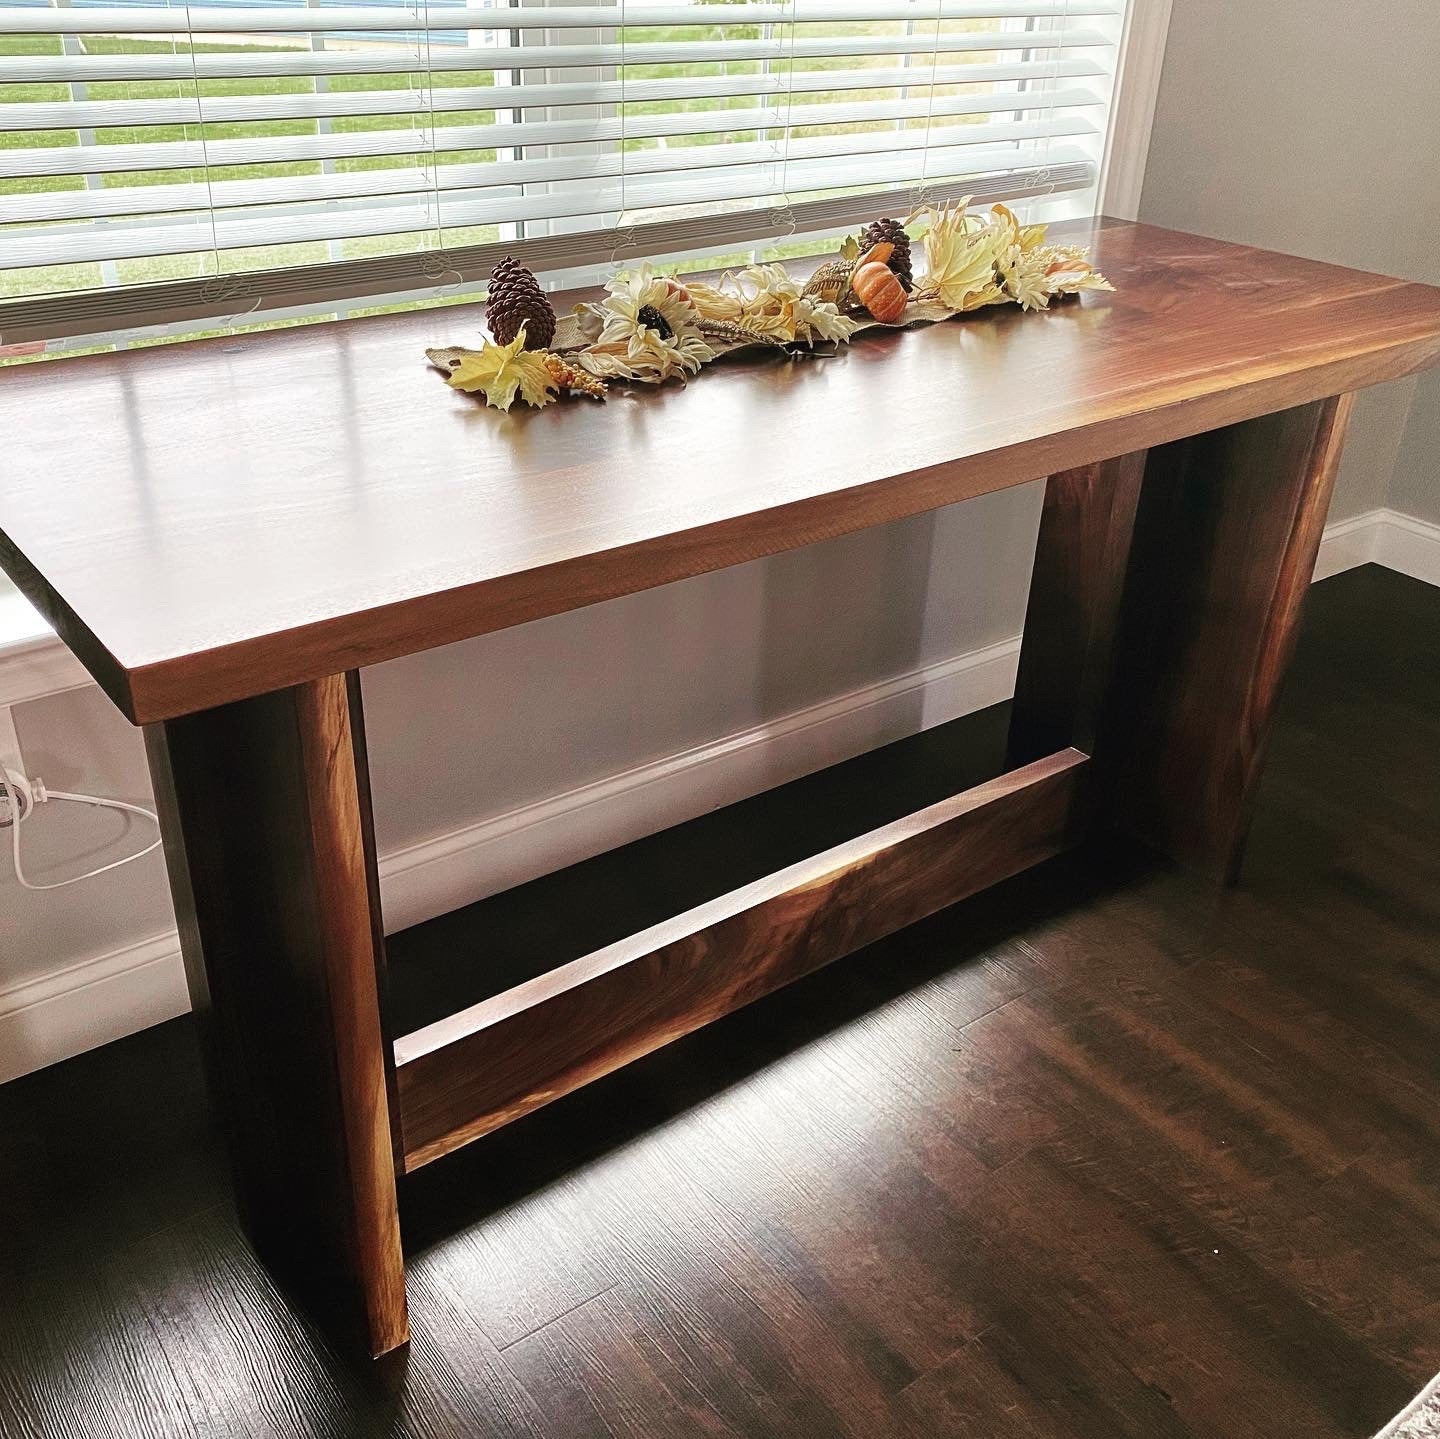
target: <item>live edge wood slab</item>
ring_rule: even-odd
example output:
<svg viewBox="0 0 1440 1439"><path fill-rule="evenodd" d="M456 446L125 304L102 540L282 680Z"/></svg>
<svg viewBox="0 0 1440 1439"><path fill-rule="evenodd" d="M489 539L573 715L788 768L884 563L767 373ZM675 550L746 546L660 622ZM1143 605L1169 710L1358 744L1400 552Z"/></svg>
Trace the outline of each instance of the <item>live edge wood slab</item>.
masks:
<svg viewBox="0 0 1440 1439"><path fill-rule="evenodd" d="M1333 485L1354 390L1440 363L1440 290L1149 227L1103 220L1060 229L1094 250L1118 290L1034 315L995 310L923 330L869 334L836 357L795 363L770 355L715 366L694 384L498 416L445 389L420 356L479 327L478 311L456 308L0 371L0 563L128 717L145 727L186 965L246 1225L275 1272L376 1356L408 1338L397 1193L403 1173L883 935L1117 824L1220 879L1236 876L1264 748ZM1047 486L1005 773L403 1035L387 1022L387 980L358 680L359 667L1041 478ZM247 785L225 782L243 756Z"/></svg>

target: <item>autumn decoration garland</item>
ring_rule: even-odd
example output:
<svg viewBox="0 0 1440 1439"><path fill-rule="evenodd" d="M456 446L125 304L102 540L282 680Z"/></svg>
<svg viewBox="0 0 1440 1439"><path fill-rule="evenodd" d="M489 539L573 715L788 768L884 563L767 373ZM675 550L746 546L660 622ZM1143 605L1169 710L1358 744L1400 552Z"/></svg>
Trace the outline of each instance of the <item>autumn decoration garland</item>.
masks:
<svg viewBox="0 0 1440 1439"><path fill-rule="evenodd" d="M964 200L916 210L905 222L882 218L801 283L778 264L753 265L710 284L657 275L648 263L610 280L603 300L577 306L574 314L559 320L532 274L512 258L500 262L492 276L486 312L492 335L479 349L451 347L427 350L427 357L454 388L479 395L488 405L507 412L518 397L526 406L541 407L569 393L604 399L610 382L654 384L691 375L724 354L760 345L800 352L846 343L861 329L938 321L993 305L1016 303L1026 310L1045 309L1053 298L1112 287L1079 246L1048 243L1046 225L1023 225L1005 205L994 205L988 216L973 214ZM913 274L910 227L918 228L926 268Z"/></svg>

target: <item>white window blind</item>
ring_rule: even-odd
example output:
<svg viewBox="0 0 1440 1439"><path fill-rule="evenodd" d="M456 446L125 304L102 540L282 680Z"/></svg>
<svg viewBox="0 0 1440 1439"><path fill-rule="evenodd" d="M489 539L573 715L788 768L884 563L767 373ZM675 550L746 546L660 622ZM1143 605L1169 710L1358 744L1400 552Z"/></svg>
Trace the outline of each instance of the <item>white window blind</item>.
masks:
<svg viewBox="0 0 1440 1439"><path fill-rule="evenodd" d="M1008 198L1093 189L1103 142L1125 0L598 0L418 0L351 5L339 0L268 0L110 5L100 0L0 0L0 344L475 287L504 252L549 272L647 255L721 251L794 235L838 231L929 195Z"/></svg>

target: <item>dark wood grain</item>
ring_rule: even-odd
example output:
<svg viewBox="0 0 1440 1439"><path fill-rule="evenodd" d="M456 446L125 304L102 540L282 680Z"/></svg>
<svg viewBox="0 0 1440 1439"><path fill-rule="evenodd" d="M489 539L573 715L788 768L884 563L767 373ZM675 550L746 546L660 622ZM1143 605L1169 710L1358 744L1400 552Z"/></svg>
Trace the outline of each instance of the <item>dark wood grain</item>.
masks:
<svg viewBox="0 0 1440 1439"><path fill-rule="evenodd" d="M402 1134L408 1169L413 1170L924 916L1057 854L1083 838L1088 811L1084 754L1063 750L744 887L395 1041Z"/></svg>
<svg viewBox="0 0 1440 1439"><path fill-rule="evenodd" d="M1228 880L1238 874L1267 739L1312 577L1353 401L1349 394L1225 428L1150 452L1139 510L1124 604L1123 666L1116 673L1115 731L1107 737L1116 759L1115 808L1122 824L1166 853Z"/></svg>
<svg viewBox="0 0 1440 1439"><path fill-rule="evenodd" d="M1440 1366L1440 669L1440 590L1370 566L1315 585L1270 749L1241 888L1224 891L1130 846L1066 857L911 928L406 1178L402 1193L416 1322L404 1384L385 1386L334 1349L285 1302L237 1229L189 1022L170 1023L0 1087L0 1424L5 1439L204 1439L521 1436L536 1439L1264 1439L1353 1439L1379 1431ZM527 944L531 912L494 907L486 955ZM825 800L809 787L794 793L795 825ZM981 733L988 761L1004 734L1003 710ZM717 831L709 860L725 865L733 836ZM583 938L592 917L577 905L567 917Z"/></svg>
<svg viewBox="0 0 1440 1439"><path fill-rule="evenodd" d="M1048 476L1047 480L1011 719L1010 762L1019 766L1068 745L1093 754L1114 667L1117 623L1146 458L1143 452Z"/></svg>
<svg viewBox="0 0 1440 1439"><path fill-rule="evenodd" d="M201 1021L211 1084L229 1145L241 1212L260 1254L309 1302L379 1355L405 1344L408 1336L396 1188L397 1136L393 1121L393 1068L381 1011L384 967L358 676L337 676L149 728L146 735L192 1002Z"/></svg>
<svg viewBox="0 0 1440 1439"><path fill-rule="evenodd" d="M1070 227L1119 287L1039 315L993 310L916 332L872 334L833 358L796 365L774 357L717 365L695 384L503 417L448 389L423 363L424 347L476 338L479 310L447 309L21 367L0 379L6 481L0 489L0 561L132 720L151 721L257 694L836 535L1406 374L1440 359L1440 290L1148 227L1102 221Z"/></svg>

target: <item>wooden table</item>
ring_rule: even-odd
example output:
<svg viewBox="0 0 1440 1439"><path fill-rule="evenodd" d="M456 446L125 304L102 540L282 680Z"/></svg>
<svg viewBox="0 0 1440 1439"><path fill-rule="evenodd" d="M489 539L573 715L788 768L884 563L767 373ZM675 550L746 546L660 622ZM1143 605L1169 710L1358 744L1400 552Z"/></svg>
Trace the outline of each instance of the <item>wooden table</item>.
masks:
<svg viewBox="0 0 1440 1439"><path fill-rule="evenodd" d="M693 385L500 417L445 389L420 354L479 325L474 311L431 312L23 367L0 377L0 563L146 738L188 975L247 1228L274 1271L379 1356L408 1340L397 1181L412 1170L830 961L1116 824L1222 879L1236 873L1267 733L1316 555L1354 390L1440 362L1440 290L1151 228L1106 221L1076 227L1118 289L1037 315L997 310L916 332L872 334L835 359L793 364L772 356L717 366ZM1005 773L405 1034L391 1031L358 667L956 502L1049 476Z"/></svg>

